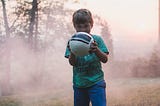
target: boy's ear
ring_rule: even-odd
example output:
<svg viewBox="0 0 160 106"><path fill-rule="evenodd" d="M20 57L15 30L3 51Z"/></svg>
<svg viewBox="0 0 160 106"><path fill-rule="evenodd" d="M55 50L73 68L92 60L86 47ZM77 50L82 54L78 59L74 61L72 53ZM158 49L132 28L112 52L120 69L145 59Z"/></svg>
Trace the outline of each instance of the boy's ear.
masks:
<svg viewBox="0 0 160 106"><path fill-rule="evenodd" d="M93 25L93 23L91 26L92 29Z"/></svg>
<svg viewBox="0 0 160 106"><path fill-rule="evenodd" d="M89 23L91 24L91 27L93 27L94 22Z"/></svg>
<svg viewBox="0 0 160 106"><path fill-rule="evenodd" d="M73 25L74 29L76 25L74 23Z"/></svg>
<svg viewBox="0 0 160 106"><path fill-rule="evenodd" d="M91 29L93 26L93 24L91 24Z"/></svg>

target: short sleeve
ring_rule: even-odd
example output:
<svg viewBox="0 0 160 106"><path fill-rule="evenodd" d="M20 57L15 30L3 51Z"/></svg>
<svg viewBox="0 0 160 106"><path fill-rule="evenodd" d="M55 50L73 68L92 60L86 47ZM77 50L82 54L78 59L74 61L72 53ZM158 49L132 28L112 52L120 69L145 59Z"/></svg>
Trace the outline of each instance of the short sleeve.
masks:
<svg viewBox="0 0 160 106"><path fill-rule="evenodd" d="M102 52L109 54L109 50L108 49L101 36L96 36L95 38L94 36L96 43L97 41L98 47Z"/></svg>
<svg viewBox="0 0 160 106"><path fill-rule="evenodd" d="M69 41L68 41L65 53L64 57L69 58L70 53L69 46Z"/></svg>

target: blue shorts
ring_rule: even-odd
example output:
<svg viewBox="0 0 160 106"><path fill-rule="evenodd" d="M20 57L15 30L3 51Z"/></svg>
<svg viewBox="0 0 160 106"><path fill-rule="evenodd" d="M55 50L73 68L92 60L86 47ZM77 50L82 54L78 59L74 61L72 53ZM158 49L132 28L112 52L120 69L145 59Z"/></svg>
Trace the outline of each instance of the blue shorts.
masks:
<svg viewBox="0 0 160 106"><path fill-rule="evenodd" d="M106 93L106 84L104 80L102 81L101 81L90 87L86 88L78 88L74 86L73 85L74 93L74 106L89 106L89 105L91 101L92 106L107 106Z"/></svg>

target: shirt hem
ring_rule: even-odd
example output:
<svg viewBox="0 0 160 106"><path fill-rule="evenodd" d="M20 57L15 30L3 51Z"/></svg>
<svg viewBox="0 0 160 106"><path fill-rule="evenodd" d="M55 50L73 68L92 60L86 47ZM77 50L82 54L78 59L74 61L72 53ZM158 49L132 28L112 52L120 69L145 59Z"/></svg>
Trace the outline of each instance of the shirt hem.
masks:
<svg viewBox="0 0 160 106"><path fill-rule="evenodd" d="M87 86L77 86L73 84L74 87L79 88L88 88L94 85L99 82L104 80L105 79L101 79L97 81L92 84L91 84Z"/></svg>

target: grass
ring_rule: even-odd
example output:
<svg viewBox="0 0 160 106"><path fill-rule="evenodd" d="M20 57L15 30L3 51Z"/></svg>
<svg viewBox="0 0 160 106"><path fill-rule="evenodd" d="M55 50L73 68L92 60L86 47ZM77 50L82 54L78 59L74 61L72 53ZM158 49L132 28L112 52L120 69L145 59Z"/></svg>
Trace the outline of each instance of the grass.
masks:
<svg viewBox="0 0 160 106"><path fill-rule="evenodd" d="M133 92L133 90L129 92L124 92L128 94L126 94L122 95L126 97L124 97L116 98L112 96L109 96L108 100L109 104L109 106L160 106L160 87L147 87L149 88L136 89L135 88Z"/></svg>
<svg viewBox="0 0 160 106"><path fill-rule="evenodd" d="M108 80L107 91L107 96L108 106L160 106L160 79L145 79L141 78L139 79L124 79ZM61 90L57 93L56 94L51 92L49 93L43 93L36 95L32 93L33 94L18 95L14 95L6 97L0 97L0 106L73 106L73 101L72 87L71 90L66 89L62 90Z"/></svg>
<svg viewBox="0 0 160 106"><path fill-rule="evenodd" d="M115 80L113 83L113 85L110 85L108 88L108 105L111 106L160 106L160 79L125 79L121 80Z"/></svg>
<svg viewBox="0 0 160 106"><path fill-rule="evenodd" d="M18 100L12 97L1 97L0 100L0 106L20 106L20 103L17 101Z"/></svg>

